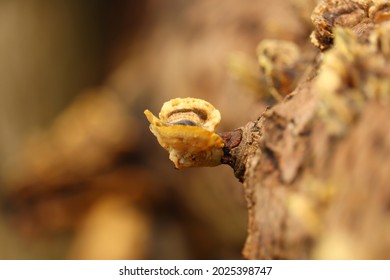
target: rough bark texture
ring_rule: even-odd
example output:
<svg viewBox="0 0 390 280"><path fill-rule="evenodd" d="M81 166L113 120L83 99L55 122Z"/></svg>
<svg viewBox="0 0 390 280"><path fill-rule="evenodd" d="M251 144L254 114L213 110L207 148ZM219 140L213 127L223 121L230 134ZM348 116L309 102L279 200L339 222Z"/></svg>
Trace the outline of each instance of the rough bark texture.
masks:
<svg viewBox="0 0 390 280"><path fill-rule="evenodd" d="M389 50L390 43L389 4L382 1L322 1L314 12L312 18L316 28L312 36L313 42L322 50L327 49L325 53L320 53L308 72L296 89L281 102L264 112L258 120L243 127L243 138L239 146L232 149L231 153L237 156L234 166L236 176L243 182L249 213L248 235L243 253L249 259L364 258L385 259L390 258L390 130L387 122L390 117L389 94L390 61Z"/></svg>

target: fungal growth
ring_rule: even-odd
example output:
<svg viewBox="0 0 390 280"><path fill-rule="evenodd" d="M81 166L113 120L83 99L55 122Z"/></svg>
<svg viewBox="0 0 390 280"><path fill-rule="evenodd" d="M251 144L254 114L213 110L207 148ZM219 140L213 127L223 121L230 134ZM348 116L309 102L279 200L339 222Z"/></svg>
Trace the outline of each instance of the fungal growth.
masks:
<svg viewBox="0 0 390 280"><path fill-rule="evenodd" d="M176 98L164 103L157 119L149 110L145 110L144 112L150 124L150 130L156 137L160 145L169 152L169 157L178 169L191 167L214 166L221 164L221 160L224 154L223 148L225 143L222 138L214 132L221 119L220 112L209 103L203 100L194 98Z"/></svg>
<svg viewBox="0 0 390 280"><path fill-rule="evenodd" d="M363 0L328 0L319 2L312 14L311 18L315 28L311 35L311 42L322 51L329 49L333 45L334 37L333 29L336 27L343 27L352 30L356 35L360 42L367 43L370 35L375 29L375 28L388 21L390 17L390 4L388 0L377 0L373 1Z"/></svg>
<svg viewBox="0 0 390 280"><path fill-rule="evenodd" d="M266 84L269 92L275 100L280 101L296 87L298 80L298 75L302 72L299 66L301 55L298 46L289 41L266 39L259 43L256 50L260 69Z"/></svg>

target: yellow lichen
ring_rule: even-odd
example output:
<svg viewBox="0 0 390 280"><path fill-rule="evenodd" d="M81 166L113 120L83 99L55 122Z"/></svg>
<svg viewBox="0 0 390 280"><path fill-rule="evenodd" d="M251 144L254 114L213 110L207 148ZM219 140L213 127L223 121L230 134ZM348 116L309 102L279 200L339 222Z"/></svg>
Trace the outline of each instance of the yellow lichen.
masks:
<svg viewBox="0 0 390 280"><path fill-rule="evenodd" d="M388 104L390 97L390 83L388 78L390 73L389 62L389 58L386 53L387 47L387 35L390 29L390 25L383 25L375 30L379 32L374 32L371 36L369 42L365 43L359 41L357 35L349 29L341 28L335 28L334 31L335 40L334 47L326 52L315 85L315 92L317 92L320 98L319 113L327 125L328 130L335 135L341 135L346 132L348 125L356 119L368 101L376 101L383 104Z"/></svg>

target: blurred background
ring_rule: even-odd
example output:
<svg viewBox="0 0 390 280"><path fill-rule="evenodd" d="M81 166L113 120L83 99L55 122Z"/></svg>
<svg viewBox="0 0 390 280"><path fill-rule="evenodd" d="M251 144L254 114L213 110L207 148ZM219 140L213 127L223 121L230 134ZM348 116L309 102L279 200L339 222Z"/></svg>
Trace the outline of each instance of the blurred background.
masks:
<svg viewBox="0 0 390 280"><path fill-rule="evenodd" d="M147 108L157 115L164 101L178 97L199 97L210 102L221 111L222 119L218 131L229 131L257 118L267 105L259 100L248 87L243 86L229 69L229 57L239 54L247 59L249 65L256 65L256 46L264 38L289 40L304 45L311 30L309 18L314 1L256 0L233 1L201 0L90 1L0 0L0 255L0 259L240 259L246 235L246 208L241 186L228 166L182 170L176 170L149 130L143 111Z"/></svg>

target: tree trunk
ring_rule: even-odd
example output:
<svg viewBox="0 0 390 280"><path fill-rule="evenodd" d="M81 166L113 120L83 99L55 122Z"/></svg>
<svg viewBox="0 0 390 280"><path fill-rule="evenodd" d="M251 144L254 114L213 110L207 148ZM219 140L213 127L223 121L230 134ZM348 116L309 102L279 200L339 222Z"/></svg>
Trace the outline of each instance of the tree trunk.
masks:
<svg viewBox="0 0 390 280"><path fill-rule="evenodd" d="M242 129L242 142L230 151L235 161L232 165L236 175L243 182L249 214L248 234L243 254L247 259L293 259L328 258L390 259L390 128L386 121L390 119L390 29L388 13L389 4L369 1L347 1L336 5L335 1L323 1L315 10L312 16L316 29L312 35L312 41L325 53L320 53L311 66L311 70L293 92L272 108L265 111L257 121L249 123Z"/></svg>

